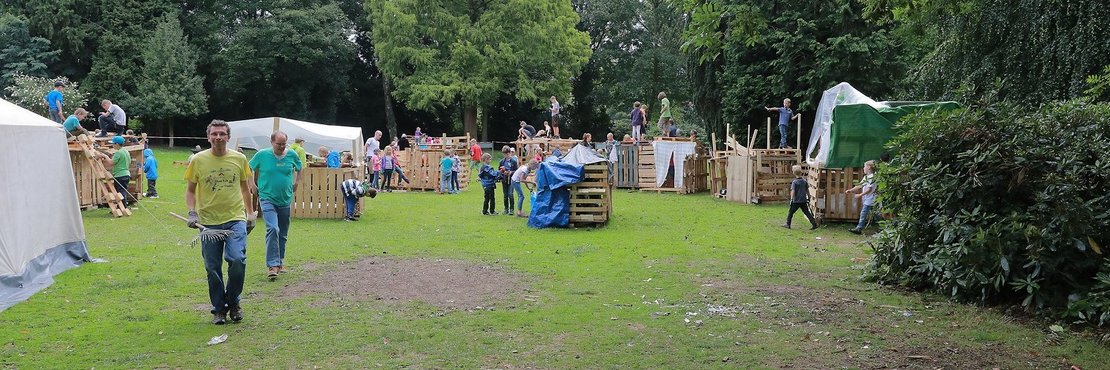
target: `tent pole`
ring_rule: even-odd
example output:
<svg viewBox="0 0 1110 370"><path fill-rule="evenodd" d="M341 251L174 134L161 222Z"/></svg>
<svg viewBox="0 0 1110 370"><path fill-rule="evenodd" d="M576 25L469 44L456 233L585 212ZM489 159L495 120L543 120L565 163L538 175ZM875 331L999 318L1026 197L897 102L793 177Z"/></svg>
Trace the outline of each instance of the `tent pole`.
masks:
<svg viewBox="0 0 1110 370"><path fill-rule="evenodd" d="M766 144L766 148L771 150L771 134L770 136L771 130L771 119L769 116L767 119Z"/></svg>
<svg viewBox="0 0 1110 370"><path fill-rule="evenodd" d="M276 132L280 130L280 118L275 116L274 118L273 116L273 132Z"/></svg>

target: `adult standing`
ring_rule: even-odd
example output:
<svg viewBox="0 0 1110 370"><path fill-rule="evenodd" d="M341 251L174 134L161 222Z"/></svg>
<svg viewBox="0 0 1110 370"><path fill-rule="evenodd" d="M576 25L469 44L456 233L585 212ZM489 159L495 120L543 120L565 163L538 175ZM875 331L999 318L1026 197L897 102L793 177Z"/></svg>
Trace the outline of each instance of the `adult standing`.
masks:
<svg viewBox="0 0 1110 370"><path fill-rule="evenodd" d="M788 136L788 130L790 121L798 118L799 115L795 113L791 108L791 100L787 98L783 100L783 107L764 107L768 111L774 111L779 113L778 126L780 134L780 141L779 148L782 149L790 148L787 144Z"/></svg>
<svg viewBox="0 0 1110 370"><path fill-rule="evenodd" d="M185 173L187 184L185 199L189 212L188 226L192 227L200 225L213 230L229 230L230 234L223 240L202 240L201 252L206 269L213 324L222 325L229 318L236 322L242 320L242 312L240 302L245 275L247 234L253 229L256 216L251 201L249 180L253 178L246 158L242 153L226 148L231 133L228 124L221 120L214 120L208 125L206 132L211 148L197 153L187 167ZM228 263L226 284L223 276L222 263L225 259Z"/></svg>
<svg viewBox="0 0 1110 370"><path fill-rule="evenodd" d="M54 84L54 89L52 90L44 96L44 100L48 108L49 118L57 123L62 123L63 121L62 115L63 109L64 97L62 92L66 85L61 81L56 81Z"/></svg>
<svg viewBox="0 0 1110 370"><path fill-rule="evenodd" d="M114 132L117 134L122 134L126 129L127 116L123 109L109 100L106 99L101 101L101 106L104 110L98 118L98 120L101 131L98 136L106 136L109 131Z"/></svg>
<svg viewBox="0 0 1110 370"><path fill-rule="evenodd" d="M373 136L367 139L364 146L364 161L367 165L365 166L367 171L366 176L367 179L372 179L372 187L377 187L377 179L373 178L374 174L371 165L371 158L376 152L376 151L381 149L381 144L380 140L382 136L382 132L380 130L376 130L373 135Z"/></svg>
<svg viewBox="0 0 1110 370"><path fill-rule="evenodd" d="M284 132L276 131L270 135L271 148L259 150L249 161L249 166L257 183L260 209L266 226L266 261L268 268L267 277L276 278L278 274L286 272L284 261L290 223L290 205L297 187L303 166L298 155L287 150L288 136Z"/></svg>
<svg viewBox="0 0 1110 370"><path fill-rule="evenodd" d="M659 92L658 96L657 96L660 101L661 105L660 110L660 117L658 123L659 128L661 133L665 133L665 124L671 119L672 115L671 108L671 104L665 92Z"/></svg>
<svg viewBox="0 0 1110 370"><path fill-rule="evenodd" d="M644 120L643 112L641 109L641 103L637 101L634 103L632 111L630 112L631 126L632 130L631 131L633 139L640 142L642 135L642 127Z"/></svg>
<svg viewBox="0 0 1110 370"><path fill-rule="evenodd" d="M551 96L550 99L551 105L550 109L551 117L551 128L553 131L551 132L555 138L561 138L560 133L561 106L555 96Z"/></svg>
<svg viewBox="0 0 1110 370"><path fill-rule="evenodd" d="M293 150L296 154L302 163L302 167L307 165L307 153L302 144L306 141L302 138L295 138L293 144L288 148Z"/></svg>

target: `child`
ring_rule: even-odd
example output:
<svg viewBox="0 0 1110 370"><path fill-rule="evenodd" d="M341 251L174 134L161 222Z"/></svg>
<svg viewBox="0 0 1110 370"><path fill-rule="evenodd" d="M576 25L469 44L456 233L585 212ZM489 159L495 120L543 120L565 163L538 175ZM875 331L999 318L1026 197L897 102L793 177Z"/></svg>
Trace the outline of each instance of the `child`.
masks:
<svg viewBox="0 0 1110 370"><path fill-rule="evenodd" d="M526 217L523 212L524 194L522 186L531 170L538 167L539 161L531 160L526 165L522 166L515 171L513 173L511 177L512 189L517 194L516 207L516 215L519 217Z"/></svg>
<svg viewBox="0 0 1110 370"><path fill-rule="evenodd" d="M156 188L156 183L158 175L157 165L157 161L154 156L152 149L144 149L143 153L144 157L143 173L144 172L148 180L148 192L144 195L148 198L155 199L159 198Z"/></svg>
<svg viewBox="0 0 1110 370"><path fill-rule="evenodd" d="M355 214L356 205L359 197L366 196L373 198L376 196L376 190L369 187L369 184L355 179L347 179L341 183L341 191L344 197L346 205L345 221L356 221L360 215Z"/></svg>
<svg viewBox="0 0 1110 370"><path fill-rule="evenodd" d="M402 181L408 184L412 184L407 178L404 173L400 165L398 158L399 149L394 148L391 154L392 159L394 167L394 171L398 177L398 185L400 185Z"/></svg>
<svg viewBox="0 0 1110 370"><path fill-rule="evenodd" d="M394 171L395 165L393 153L393 149L391 146L387 146L380 162L381 167L384 177L384 181L382 185L383 189L387 192L392 192L391 187L392 176Z"/></svg>
<svg viewBox="0 0 1110 370"><path fill-rule="evenodd" d="M859 190L859 194L855 195L856 200L862 198L862 207L859 220L857 226L849 231L855 234L861 234L864 227L865 227L876 200L876 186L874 176L876 163L873 159L865 162L864 167L865 176L859 185L845 191L848 195Z"/></svg>
<svg viewBox="0 0 1110 370"><path fill-rule="evenodd" d="M805 174L800 165L793 165L792 170L795 177L790 186L790 207L786 223L781 226L789 229L791 226L792 219L796 211L801 210L811 224L811 230L815 230L818 226L813 216L808 208L808 183L802 176Z"/></svg>
<svg viewBox="0 0 1110 370"><path fill-rule="evenodd" d="M452 150L444 150L442 159L441 160L440 193L443 194L453 194L454 191L451 185L452 174L452 170L455 165L455 162L452 158Z"/></svg>
<svg viewBox="0 0 1110 370"><path fill-rule="evenodd" d="M476 139L470 139L470 143L469 152L472 163L471 164L471 168L477 167L480 165L480 161L483 155L483 152L481 148Z"/></svg>
<svg viewBox="0 0 1110 370"><path fill-rule="evenodd" d="M458 155L457 152L451 151L452 166L451 169L450 185L452 186L452 194L460 192L460 185L458 179L458 175L462 168L461 164L461 160Z"/></svg>
<svg viewBox="0 0 1110 370"><path fill-rule="evenodd" d="M350 168L354 167L354 155L350 152L341 152L341 163L340 168Z"/></svg>
<svg viewBox="0 0 1110 370"><path fill-rule="evenodd" d="M537 144L533 144L531 151L533 156L533 159L537 162L542 162L544 158L544 156L542 148Z"/></svg>
<svg viewBox="0 0 1110 370"><path fill-rule="evenodd" d="M510 145L505 145L502 150L504 155L503 159L499 163L499 169L502 185L503 193L504 215L512 215L513 205L513 191L511 187L511 176L516 171L519 166L517 161L513 158L513 149Z"/></svg>
<svg viewBox="0 0 1110 370"><path fill-rule="evenodd" d="M381 149L372 149L373 152L371 158L371 167L372 173L370 186L376 189L380 189L381 185L380 183L382 170L381 153Z"/></svg>
<svg viewBox="0 0 1110 370"><path fill-rule="evenodd" d="M800 116L791 109L791 100L787 98L783 100L783 107L764 107L769 112L778 112L779 116L778 121L778 127L780 134L780 138L779 149L787 149L791 148L787 145L788 135L788 130L790 121L795 120Z"/></svg>
<svg viewBox="0 0 1110 370"><path fill-rule="evenodd" d="M492 156L488 153L483 153L481 159L482 164L479 170L479 178L483 187L484 192L483 209L483 215L496 215L494 194L497 182L499 179L499 173L491 166Z"/></svg>

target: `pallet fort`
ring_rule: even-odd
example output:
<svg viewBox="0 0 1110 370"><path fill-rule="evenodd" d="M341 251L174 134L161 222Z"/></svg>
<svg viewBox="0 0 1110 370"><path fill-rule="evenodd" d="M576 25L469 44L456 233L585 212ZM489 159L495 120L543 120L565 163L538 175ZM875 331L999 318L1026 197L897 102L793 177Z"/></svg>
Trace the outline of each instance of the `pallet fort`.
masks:
<svg viewBox="0 0 1110 370"><path fill-rule="evenodd" d="M684 159L682 173L677 175L682 176L682 186L678 187L673 177L666 178L660 187L656 181L656 167L655 148L652 142L643 141L638 143L623 142L617 149L617 162L614 166L616 186L620 188L629 188L652 192L672 192L682 194L690 194L709 190L709 169L708 154L703 145L693 139L684 137L672 138L657 138L654 142L690 142L695 144L695 152Z"/></svg>
<svg viewBox="0 0 1110 370"><path fill-rule="evenodd" d="M748 146L740 145L732 135L726 135L723 150L716 150L716 133L712 135L713 145L710 163L710 188L716 196L729 200L747 204L758 203L783 203L789 200L789 185L794 178L791 167L801 163L801 149L771 149L771 135L767 135L766 147L762 149L754 149L759 130L748 131ZM801 119L800 114L796 122L796 145L800 146L800 137ZM726 132L730 132L731 127L727 125ZM768 119L768 130L770 130L770 119Z"/></svg>
<svg viewBox="0 0 1110 370"><path fill-rule="evenodd" d="M470 167L470 156L468 151L469 135L463 136L445 136L435 137L433 142L418 143L411 137L406 138L409 142L409 147L399 152L397 156L399 164L410 183L401 184L396 175L392 177L397 189L416 191L439 191L441 171L440 162L444 156L444 151L449 150L457 154L460 161L461 170L458 175L460 189L464 189L469 185Z"/></svg>
<svg viewBox="0 0 1110 370"><path fill-rule="evenodd" d="M99 160L94 159L90 160L89 155L85 150L97 150L111 157L115 150L108 147L108 137L96 138L82 134L77 140L68 142L68 147L78 198L78 202L81 209L94 209L107 204L114 214L121 216L114 209L112 199L122 199L123 195L116 192L110 181L106 187L100 185L107 180L103 177L111 178ZM141 170L144 164L143 151L146 147L147 142L146 133L138 136L123 135L127 141L121 149L129 153L131 157L130 175L131 179L128 185L128 190L137 200L142 198L146 182L145 174ZM121 207L120 214L131 214L128 209Z"/></svg>
<svg viewBox="0 0 1110 370"><path fill-rule="evenodd" d="M537 138L530 139L518 140L511 143L514 145L519 156L523 158L530 158L535 154L530 152L534 147L539 147L546 156L551 155L557 148L561 154L565 154L571 150L574 146L581 142L581 140L571 139Z"/></svg>
<svg viewBox="0 0 1110 370"><path fill-rule="evenodd" d="M606 161L584 165L584 176L582 181L570 186L570 225L574 227L597 226L606 224L612 212L612 185L609 179L609 167Z"/></svg>

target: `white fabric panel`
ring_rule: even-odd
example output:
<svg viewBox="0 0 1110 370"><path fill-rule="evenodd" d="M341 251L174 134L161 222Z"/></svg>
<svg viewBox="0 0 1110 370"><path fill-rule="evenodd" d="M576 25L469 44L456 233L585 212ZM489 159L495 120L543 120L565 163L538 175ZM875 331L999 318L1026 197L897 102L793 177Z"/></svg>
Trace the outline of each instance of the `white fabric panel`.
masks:
<svg viewBox="0 0 1110 370"><path fill-rule="evenodd" d="M671 156L673 153L675 175L674 182L675 188L681 188L684 184L682 173L684 166L684 161L687 157L696 153L696 144L692 142L660 141L654 141L652 144L654 149L654 153L656 177L656 183L657 187L661 187L665 181Z"/></svg>
<svg viewBox="0 0 1110 370"><path fill-rule="evenodd" d="M303 146L306 152L314 155L321 146L326 146L333 151L352 151L357 160L363 158L363 149L362 130L358 127L354 127L330 125L301 121L278 117L278 129L288 134L290 144L297 138L302 138L306 141ZM230 142L244 148L259 149L270 147L270 136L274 130L275 117L269 117L228 122L232 133Z"/></svg>
<svg viewBox="0 0 1110 370"><path fill-rule="evenodd" d="M59 124L4 100L0 99L0 146L4 160L0 161L0 225L0 276L21 275L27 263L47 250L68 243L84 241L85 237L65 133Z"/></svg>
<svg viewBox="0 0 1110 370"><path fill-rule="evenodd" d="M887 105L883 103L877 102L855 89L849 83L842 82L823 92L816 114L813 128L806 152L807 164L814 167L822 167L827 161L831 139L832 114L836 106L850 104L867 104L877 108Z"/></svg>

